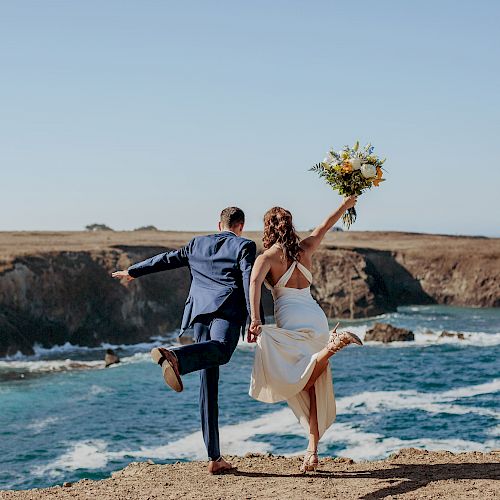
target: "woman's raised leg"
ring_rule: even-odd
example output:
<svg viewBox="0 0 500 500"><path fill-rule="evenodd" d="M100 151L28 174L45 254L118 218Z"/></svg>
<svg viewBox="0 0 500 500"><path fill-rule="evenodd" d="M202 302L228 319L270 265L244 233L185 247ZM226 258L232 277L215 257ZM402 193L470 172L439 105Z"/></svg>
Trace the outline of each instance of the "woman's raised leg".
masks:
<svg viewBox="0 0 500 500"><path fill-rule="evenodd" d="M316 381L326 368L328 365L329 359L333 354L327 348L323 348L318 355L316 359L316 363L312 373L304 389L304 390L308 391L313 388Z"/></svg>
<svg viewBox="0 0 500 500"><path fill-rule="evenodd" d="M347 331L341 332L336 331L340 323L337 324L330 334L329 342L326 347L319 352L316 359L316 363L310 378L305 387L304 390L308 390L313 387L316 381L328 365L328 361L330 357L343 348L352 343L362 345L362 342L356 334Z"/></svg>

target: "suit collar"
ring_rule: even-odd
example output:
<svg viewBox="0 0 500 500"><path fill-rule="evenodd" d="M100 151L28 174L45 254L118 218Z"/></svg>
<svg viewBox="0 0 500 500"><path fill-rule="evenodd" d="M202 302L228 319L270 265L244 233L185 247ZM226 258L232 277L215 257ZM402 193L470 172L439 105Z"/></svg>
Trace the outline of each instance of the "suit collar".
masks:
<svg viewBox="0 0 500 500"><path fill-rule="evenodd" d="M221 234L225 233L229 235L230 234L234 235L234 236L238 237L238 235L232 231L228 230L222 230L224 231L220 231L220 235Z"/></svg>

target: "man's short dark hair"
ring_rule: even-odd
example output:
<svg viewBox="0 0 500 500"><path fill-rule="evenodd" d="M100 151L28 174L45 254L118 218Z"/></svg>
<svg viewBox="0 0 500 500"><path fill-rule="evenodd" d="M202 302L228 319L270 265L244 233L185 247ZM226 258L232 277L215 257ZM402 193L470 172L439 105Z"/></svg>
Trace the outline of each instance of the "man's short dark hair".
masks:
<svg viewBox="0 0 500 500"><path fill-rule="evenodd" d="M245 216L243 211L237 207L228 207L223 209L220 215L220 221L223 227L231 228L232 227L239 223L244 224L245 220Z"/></svg>

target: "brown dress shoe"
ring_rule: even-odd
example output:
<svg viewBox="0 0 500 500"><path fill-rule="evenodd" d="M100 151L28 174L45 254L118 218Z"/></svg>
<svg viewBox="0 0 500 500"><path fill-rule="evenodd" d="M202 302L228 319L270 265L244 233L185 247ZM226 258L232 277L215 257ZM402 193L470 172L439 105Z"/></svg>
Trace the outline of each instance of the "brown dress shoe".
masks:
<svg viewBox="0 0 500 500"><path fill-rule="evenodd" d="M151 357L153 361L161 366L165 383L175 391L178 392L182 392L183 386L178 367L178 361L175 355L167 349L160 347L151 349Z"/></svg>

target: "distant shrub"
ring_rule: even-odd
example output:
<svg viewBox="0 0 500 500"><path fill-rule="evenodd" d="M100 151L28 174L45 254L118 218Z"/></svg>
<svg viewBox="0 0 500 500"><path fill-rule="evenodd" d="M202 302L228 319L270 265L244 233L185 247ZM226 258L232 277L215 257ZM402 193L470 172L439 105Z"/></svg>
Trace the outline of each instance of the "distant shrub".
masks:
<svg viewBox="0 0 500 500"><path fill-rule="evenodd" d="M104 224L100 224L94 223L96 224L90 224L86 226L85 227L86 230L91 231L113 231L113 229L108 226Z"/></svg>
<svg viewBox="0 0 500 500"><path fill-rule="evenodd" d="M158 231L158 229L153 225L147 225L149 226L144 226L134 229L134 231Z"/></svg>
<svg viewBox="0 0 500 500"><path fill-rule="evenodd" d="M343 231L342 227L336 226L335 226L330 229L330 232L334 232ZM309 232L315 231L313 230L316 228L313 228L309 229Z"/></svg>

